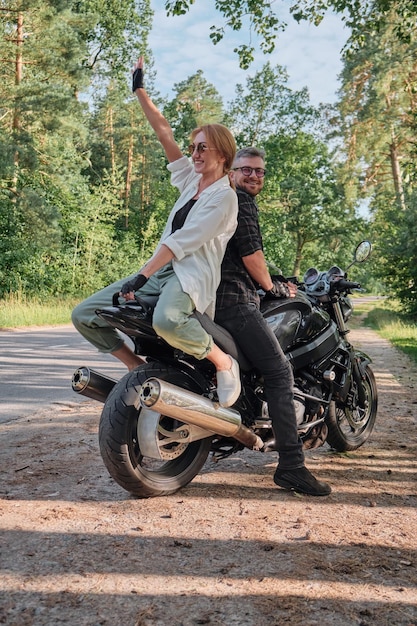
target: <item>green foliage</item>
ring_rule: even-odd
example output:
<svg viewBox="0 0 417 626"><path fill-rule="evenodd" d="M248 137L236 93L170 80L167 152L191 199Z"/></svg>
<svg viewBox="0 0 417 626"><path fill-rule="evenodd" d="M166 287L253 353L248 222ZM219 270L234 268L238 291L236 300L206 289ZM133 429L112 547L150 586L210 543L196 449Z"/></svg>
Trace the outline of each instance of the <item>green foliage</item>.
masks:
<svg viewBox="0 0 417 626"><path fill-rule="evenodd" d="M366 324L375 330L383 337L389 340L393 345L413 359L417 364L417 326L415 323L415 316L404 315L400 311L396 310L395 303L389 302L381 306L377 306L371 309L367 315L365 321Z"/></svg>
<svg viewBox="0 0 417 626"><path fill-rule="evenodd" d="M225 121L233 130L239 147L247 145L260 145L270 137L285 132L296 131L300 128L312 127L319 117L318 111L314 109L310 103L307 90L293 92L288 86L288 75L285 69L280 66L273 67L268 63L252 77L248 76L245 89L241 84L236 86L236 97L229 105Z"/></svg>
<svg viewBox="0 0 417 626"><path fill-rule="evenodd" d="M192 129L204 122L224 122L234 131L239 147L253 143L266 150L268 175L259 201L266 256L287 274L301 274L311 265L326 269L332 262L346 267L360 238L369 237L376 245L372 262L352 268L352 273L360 282L397 293L408 312L415 311L416 232L415 187L416 131L415 38L406 47L399 31L412 32L405 1L397 0L391 9L380 0L373 3L324 2L291 2L298 18L316 21L331 5L367 35L359 46L352 41L345 55L344 88L338 124L333 125L333 139L345 139L345 152L332 153L328 148L326 123L334 113L311 107L307 90L291 91L285 68L267 64L243 85L237 85L235 98L226 109L215 87L206 81L201 70L174 85L174 97L169 101L161 98L154 88L151 51L146 48L152 15L149 0L63 2L31 0L20 6L23 29L17 30L17 12L3 13L0 32L0 297L14 292L35 298L58 294L81 297L139 268L153 251L177 193L171 185L165 155L130 90L129 65L138 53L146 55L146 88L173 126L177 142L185 149ZM229 27L237 30L249 26L267 50L282 25L271 2L249 0L214 3ZM357 201L370 192L371 223L357 216ZM168 13L179 14L189 9L192 0L166 2ZM243 43L240 49L244 62L250 62L252 44ZM211 31L213 41L219 40L224 32L216 27ZM392 165L396 159L401 166L395 184Z"/></svg>
<svg viewBox="0 0 417 626"><path fill-rule="evenodd" d="M362 47L371 33L378 34L390 24L394 23L394 33L397 40L406 43L412 42L417 13L417 5L415 0L396 0L395 5L396 18L393 23L392 4L391 0L369 0L362 2L355 0L290 0L289 10L296 21L306 20L318 26L327 12L332 11L338 13L352 33L350 44L352 50ZM286 29L286 24L282 18L281 7L270 0L215 0L215 6L224 21L222 25L210 25L210 38L215 45L222 40L227 30L247 32L247 42L236 47L234 51L238 56L241 68L247 69L253 60L256 42L259 41L259 48L266 54L273 51L280 32ZM189 11L195 0L165 0L167 15L183 15Z"/></svg>
<svg viewBox="0 0 417 626"><path fill-rule="evenodd" d="M174 131L174 137L184 151L189 144L189 138L193 129L207 123L220 123L223 117L223 105L221 97L215 88L204 78L202 70L198 70L194 75L183 81L174 85L174 90L176 94L173 100L165 105L163 113L169 121Z"/></svg>
<svg viewBox="0 0 417 626"><path fill-rule="evenodd" d="M403 209L403 185L407 178L407 170L414 170L409 159L415 142L409 140L415 130L415 57L417 50L416 41L411 45L398 41L394 35L394 27L391 23L384 31L369 36L361 49L347 57L342 75L341 101L339 106L341 117L341 130L345 138L348 170L347 177L355 172L363 193L373 191L374 186L388 183L395 190L397 205ZM394 3L392 14L394 21L397 17Z"/></svg>
<svg viewBox="0 0 417 626"><path fill-rule="evenodd" d="M245 31L260 37L260 48L266 53L272 52L275 47L275 39L278 32L283 29L284 25L273 10L271 1L253 0L215 0L215 7L225 19L225 24L221 26L211 25L210 30L210 37L214 45L223 39L226 28L236 31L246 30ZM254 58L255 47L249 35L249 44L243 44L235 48L234 52L238 54L241 67L247 70ZM181 15L186 13L194 2L194 0L166 0L165 4L168 15Z"/></svg>
<svg viewBox="0 0 417 626"><path fill-rule="evenodd" d="M283 134L271 137L265 144L268 160L268 174L262 199L261 206L266 202L269 207L271 222L275 224L275 235L272 249L278 245L277 239L282 242L287 242L287 270L293 275L299 276L311 265L325 266L341 261L345 264L346 256L350 254L357 242L358 233L363 226L353 210L346 201L343 191L337 180L337 171L325 144L316 139L312 134L300 130L293 134ZM267 240L268 257L271 253L271 242ZM291 259L291 267L288 266L288 259Z"/></svg>
<svg viewBox="0 0 417 626"><path fill-rule="evenodd" d="M415 317L417 313L417 193L415 192L407 200L407 211L399 211L393 203L383 209L383 220L379 216L375 224L375 229L378 233L379 264L376 268L376 275L382 279L390 292L396 296L400 301L404 312Z"/></svg>
<svg viewBox="0 0 417 626"><path fill-rule="evenodd" d="M82 19L84 24L88 25L85 34L88 52L82 65L98 73L101 81L105 76L123 83L126 77L126 69L138 53L146 50L147 35L151 27L152 19L152 12L150 6L150 0L89 0L82 2L74 2L74 9Z"/></svg>
<svg viewBox="0 0 417 626"><path fill-rule="evenodd" d="M0 294L22 289L25 294L76 293L92 291L125 273L129 273L141 263L134 246L138 242L128 228L130 214L131 180L127 181L127 157L134 132L126 105L128 63L146 38L151 16L149 1L114 3L93 0L85 3L27 2L21 12L22 32L30 34L21 39L10 37L17 29L17 12L11 12L2 23L4 36L0 41L2 82L0 86L1 116L0 166L2 177L0 201ZM99 151L93 140L94 120L99 119L78 97L78 93L99 79L101 88L105 87L108 72L112 78L107 82L109 98L116 102L116 131L108 125ZM22 72L12 71L20 57ZM117 150L120 156L117 160L112 157Z"/></svg>
<svg viewBox="0 0 417 626"><path fill-rule="evenodd" d="M306 90L294 92L287 86L288 76L283 67L267 64L253 77L248 77L246 88L238 84L236 99L230 104L225 119L234 132L239 146L256 145L266 150L267 174L264 190L259 200L261 210L260 219L263 231L266 256L288 274L299 275L303 269L317 261L321 263L334 262L338 255L343 258L353 249L358 237L358 230L364 226L355 214L354 206L347 200L344 188L339 181L339 170L326 144L320 138L323 122L323 110L312 107Z"/></svg>
<svg viewBox="0 0 417 626"><path fill-rule="evenodd" d="M385 284L385 289L394 294L401 300L404 311L415 314L417 310L416 270L417 250L415 245L416 201L416 154L415 143L417 112L417 85L415 67L417 26L407 23L406 27L413 36L409 42L398 35L405 7L404 2L396 1L386 6L386 16L392 17L389 21L380 23L378 32L370 32L360 48L352 48L346 58L343 73L342 97L339 107L341 115L341 130L344 136L346 157L343 175L356 197L367 197L373 218L372 236L378 261L375 265L375 276Z"/></svg>

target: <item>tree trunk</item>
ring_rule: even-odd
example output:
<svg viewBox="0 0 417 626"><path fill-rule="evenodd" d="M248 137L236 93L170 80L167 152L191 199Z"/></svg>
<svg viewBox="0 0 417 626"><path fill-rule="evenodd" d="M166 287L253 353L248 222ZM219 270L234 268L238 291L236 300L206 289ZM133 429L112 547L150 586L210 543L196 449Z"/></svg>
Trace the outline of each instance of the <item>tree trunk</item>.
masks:
<svg viewBox="0 0 417 626"><path fill-rule="evenodd" d="M106 130L108 134L109 138L110 151L111 159L111 165L112 179L115 179L116 170L116 166L114 138L113 119L113 110L111 106L107 112L106 126L107 126Z"/></svg>
<svg viewBox="0 0 417 626"><path fill-rule="evenodd" d="M297 236L296 250L296 254L294 263L293 268L293 276L294 276L298 277L300 273L300 270L302 258L302 251L304 243L301 237Z"/></svg>
<svg viewBox="0 0 417 626"><path fill-rule="evenodd" d="M16 45L15 70L15 82L16 86L20 85L22 81L23 69L23 56L22 52L23 38L23 13L19 12L17 16ZM15 149L13 160L14 166L12 185L12 201L16 202L19 162L19 151ZM21 124L20 115L20 111L17 103L15 103L13 116L12 127L13 133L17 132L20 128Z"/></svg>
<svg viewBox="0 0 417 626"><path fill-rule="evenodd" d="M131 187L132 178L133 160L134 142L133 144L133 135L131 135L129 142L128 155L126 176L124 198L125 220L125 228L127 229L129 225L129 206Z"/></svg>
<svg viewBox="0 0 417 626"><path fill-rule="evenodd" d="M392 141L390 145L390 154L391 166L395 190L398 204L400 209L404 211L406 210L404 194L400 164L399 162L398 147L397 145L394 131L392 129Z"/></svg>

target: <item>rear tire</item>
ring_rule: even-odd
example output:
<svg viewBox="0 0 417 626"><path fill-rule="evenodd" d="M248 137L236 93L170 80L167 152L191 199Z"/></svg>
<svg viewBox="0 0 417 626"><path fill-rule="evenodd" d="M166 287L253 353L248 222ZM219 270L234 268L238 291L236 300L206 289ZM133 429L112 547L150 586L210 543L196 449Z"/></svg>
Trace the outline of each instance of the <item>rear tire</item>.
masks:
<svg viewBox="0 0 417 626"><path fill-rule="evenodd" d="M362 383L364 388L366 400L366 406L364 411L358 407L352 408L346 405L342 406L333 401L330 405L329 412L326 422L328 429L328 434L326 439L329 445L339 452L351 451L356 449L363 445L369 437L374 427L377 413L377 406L378 402L376 381L371 368L367 365L365 369L365 378ZM356 401L358 393L354 393Z"/></svg>
<svg viewBox="0 0 417 626"><path fill-rule="evenodd" d="M176 369L158 364L145 364L124 376L113 388L107 399L102 412L99 429L99 442L101 455L105 465L111 476L123 489L136 496L144 498L171 494L187 484L198 474L207 459L211 446L211 436L189 443L172 443L166 447L168 460L145 457L141 452L138 436L138 425L143 409L134 406L141 385L150 377L156 377L197 393L203 393L193 378ZM182 423L165 416L160 416L159 422L165 431L173 431Z"/></svg>

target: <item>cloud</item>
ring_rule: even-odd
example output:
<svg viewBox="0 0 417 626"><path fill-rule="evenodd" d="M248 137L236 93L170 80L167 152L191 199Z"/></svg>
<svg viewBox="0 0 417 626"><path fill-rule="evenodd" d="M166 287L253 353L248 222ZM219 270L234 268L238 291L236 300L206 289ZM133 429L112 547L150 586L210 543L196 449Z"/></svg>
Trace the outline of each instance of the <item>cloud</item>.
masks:
<svg viewBox="0 0 417 626"><path fill-rule="evenodd" d="M148 41L155 60L156 87L163 95L172 96L174 84L183 81L200 69L208 81L214 85L226 103L234 98L236 84L245 84L248 76L252 76L268 61L273 65L282 65L289 74L288 86L295 91L308 87L312 103L316 105L322 102L334 102L338 84L338 76L342 69L340 52L348 37L348 33L339 17L332 14L327 15L318 27L305 23L296 23L290 15L284 16L288 25L285 31L278 36L275 50L272 55L264 55L259 49L256 53L254 62L246 72L239 67L237 56L233 51L236 46L249 41L249 34L244 30L237 33L227 32L224 39L216 46L212 45L209 35L210 26L223 23L221 16L207 0L193 5L188 13L182 16L166 16L164 0L152 0L151 6L155 13L153 30Z"/></svg>

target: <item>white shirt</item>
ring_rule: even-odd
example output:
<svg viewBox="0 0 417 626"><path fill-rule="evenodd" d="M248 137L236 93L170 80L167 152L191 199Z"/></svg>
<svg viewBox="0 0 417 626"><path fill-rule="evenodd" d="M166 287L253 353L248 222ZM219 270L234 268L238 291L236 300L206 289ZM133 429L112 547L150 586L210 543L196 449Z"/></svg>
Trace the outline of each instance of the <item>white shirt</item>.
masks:
<svg viewBox="0 0 417 626"><path fill-rule="evenodd" d="M197 192L201 174L197 174L188 158L185 156L167 165L168 169L171 173L171 183L179 189L181 195L173 207L155 252L159 249L161 244L165 244L174 254L172 265L184 291L190 296L199 312L205 312L213 318L215 309L216 292L221 276L221 266L227 243L236 230L238 209L237 195L231 186L227 174L204 190L190 211L182 228L171 234L173 217Z"/></svg>

